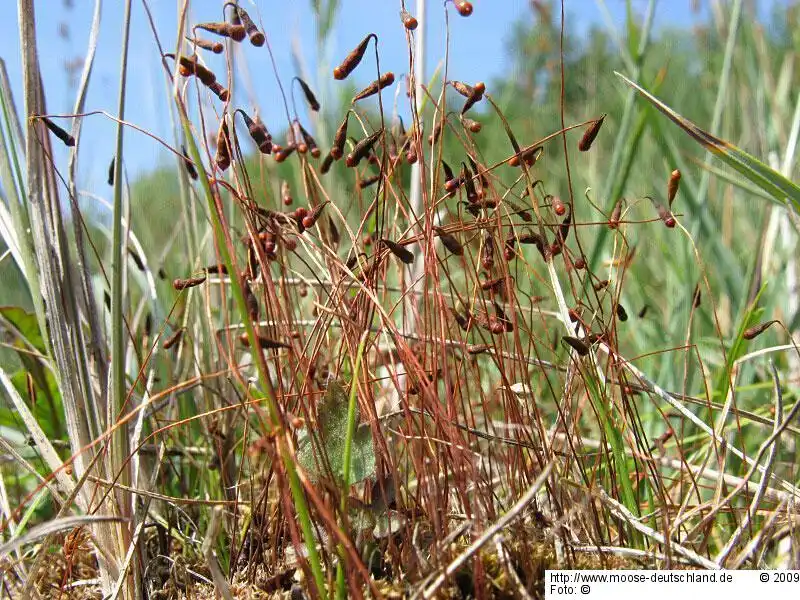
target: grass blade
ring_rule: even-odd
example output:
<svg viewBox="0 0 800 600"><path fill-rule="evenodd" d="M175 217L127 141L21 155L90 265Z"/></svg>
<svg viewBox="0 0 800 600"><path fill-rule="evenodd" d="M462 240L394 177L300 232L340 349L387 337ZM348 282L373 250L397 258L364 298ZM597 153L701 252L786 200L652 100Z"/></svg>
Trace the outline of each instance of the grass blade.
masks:
<svg viewBox="0 0 800 600"><path fill-rule="evenodd" d="M779 173L737 147L705 131L672 109L638 85L620 73L614 73L635 90L707 150L711 152L724 162L736 170L751 182L761 188L782 203L789 199L796 209L800 210L800 187Z"/></svg>

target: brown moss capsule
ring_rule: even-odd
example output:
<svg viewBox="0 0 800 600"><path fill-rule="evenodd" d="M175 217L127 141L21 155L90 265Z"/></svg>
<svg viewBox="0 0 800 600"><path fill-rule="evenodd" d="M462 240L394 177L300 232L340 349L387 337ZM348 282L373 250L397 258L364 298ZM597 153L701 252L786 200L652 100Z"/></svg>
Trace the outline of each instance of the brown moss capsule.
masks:
<svg viewBox="0 0 800 600"><path fill-rule="evenodd" d="M676 221L671 211L658 202L651 198L650 198L657 212L659 217L663 222L667 228L674 228L676 225Z"/></svg>
<svg viewBox="0 0 800 600"><path fill-rule="evenodd" d="M177 291L181 291L193 287L200 285L206 281L206 275L196 277L184 279L175 279L173 282L173 288Z"/></svg>
<svg viewBox="0 0 800 600"><path fill-rule="evenodd" d="M374 133L358 142L347 156L345 162L347 167L354 167L358 165L360 161L368 155L377 141L379 140L383 132L382 128Z"/></svg>
<svg viewBox="0 0 800 600"><path fill-rule="evenodd" d="M323 210L330 201L326 201L313 208L311 211L310 211L302 218L302 222L305 228L308 229L314 226L322 214Z"/></svg>
<svg viewBox="0 0 800 600"><path fill-rule="evenodd" d="M207 87L223 102L227 102L229 98L229 91L220 84L220 83L216 81Z"/></svg>
<svg viewBox="0 0 800 600"><path fill-rule="evenodd" d="M498 290L505 281L505 277L502 276L497 278L484 280L480 285L480 286L483 291L494 291Z"/></svg>
<svg viewBox="0 0 800 600"><path fill-rule="evenodd" d="M358 185L359 189L364 189L378 182L381 178L381 174L377 174L371 176L364 179L359 180Z"/></svg>
<svg viewBox="0 0 800 600"><path fill-rule="evenodd" d="M281 193L282 201L285 206L290 206L293 202L293 198L291 194L291 190L289 185L287 181L283 180L281 183Z"/></svg>
<svg viewBox="0 0 800 600"><path fill-rule="evenodd" d="M278 147L279 149L275 150L276 146L274 144L273 146L275 161L279 163L283 162L296 150L296 146L292 144L285 147Z"/></svg>
<svg viewBox="0 0 800 600"><path fill-rule="evenodd" d="M74 137L47 117L40 117L50 131L68 147L74 147L76 143Z"/></svg>
<svg viewBox="0 0 800 600"><path fill-rule="evenodd" d="M396 242L385 238L381 238L381 242L399 259L405 264L411 264L414 259L413 253Z"/></svg>
<svg viewBox="0 0 800 600"><path fill-rule="evenodd" d="M475 345L468 345L466 348L467 353L471 355L477 355L485 353L489 351L491 347L485 344L479 344Z"/></svg>
<svg viewBox="0 0 800 600"><path fill-rule="evenodd" d="M460 313L450 306L449 308L450 311L460 328L464 331L468 331L469 327L469 315L465 316Z"/></svg>
<svg viewBox="0 0 800 600"><path fill-rule="evenodd" d="M256 341L261 349L288 349L292 347L287 344L256 334ZM241 344L245 347L250 347L250 341L247 333L242 333L239 338Z"/></svg>
<svg viewBox="0 0 800 600"><path fill-rule="evenodd" d="M772 325L779 322L778 320L771 320L764 323L759 324L749 328L743 332L742 337L746 340L751 340L760 335L765 331Z"/></svg>
<svg viewBox="0 0 800 600"><path fill-rule="evenodd" d="M503 322L498 319L494 317L490 317L487 322L488 324L488 330L494 335L499 335L505 333L507 330L506 326Z"/></svg>
<svg viewBox="0 0 800 600"><path fill-rule="evenodd" d="M600 291L606 288L607 288L610 283L610 280L606 279L593 284L593 287L595 291Z"/></svg>
<svg viewBox="0 0 800 600"><path fill-rule="evenodd" d="M458 93L466 98L468 98L476 92L474 87L460 81L455 80L451 80L450 83L451 85Z"/></svg>
<svg viewBox="0 0 800 600"><path fill-rule="evenodd" d="M476 103L482 99L484 90L485 90L485 86L482 82L473 87L473 93L468 97L463 106L460 113L462 116L468 112Z"/></svg>
<svg viewBox="0 0 800 600"><path fill-rule="evenodd" d="M495 318L503 327L505 332L512 332L514 328L512 321L508 317L501 306L495 301L493 301L493 306L495 313Z"/></svg>
<svg viewBox="0 0 800 600"><path fill-rule="evenodd" d="M114 185L115 160L115 157L112 157L108 170L107 184L110 186Z"/></svg>
<svg viewBox="0 0 800 600"><path fill-rule="evenodd" d="M473 6L469 1L465 0L455 0L455 6L460 15L464 17L467 17L471 15L473 11Z"/></svg>
<svg viewBox="0 0 800 600"><path fill-rule="evenodd" d="M586 356L589 352L589 346L579 339L571 336L562 336L562 342L565 343L577 352L581 356Z"/></svg>
<svg viewBox="0 0 800 600"><path fill-rule="evenodd" d="M649 307L646 303L638 313L637 316L641 319L645 317L648 311Z"/></svg>
<svg viewBox="0 0 800 600"><path fill-rule="evenodd" d="M586 268L586 263L584 257L580 257L575 260L573 264L574 268L578 270L582 270Z"/></svg>
<svg viewBox="0 0 800 600"><path fill-rule="evenodd" d="M616 314L620 321L624 322L627 321L628 317L627 313L624 308L620 303L616 303Z"/></svg>
<svg viewBox="0 0 800 600"><path fill-rule="evenodd" d="M578 147L581 152L587 152L591 147L598 134L604 120L605 114L592 123L586 131L580 141Z"/></svg>
<svg viewBox="0 0 800 600"><path fill-rule="evenodd" d="M417 162L418 158L416 150L413 148L409 148L409 149L406 153L405 157L408 164L411 165Z"/></svg>
<svg viewBox="0 0 800 600"><path fill-rule="evenodd" d="M445 161L441 161L443 170L445 175L445 179L444 186L445 190L450 194L457 190L461 183L460 178L456 178L451 168Z"/></svg>
<svg viewBox="0 0 800 600"><path fill-rule="evenodd" d="M440 139L443 128L443 122L439 120L436 124L432 132L428 137L428 143L432 145L436 143Z"/></svg>
<svg viewBox="0 0 800 600"><path fill-rule="evenodd" d="M297 152L304 155L309 149L308 145L303 134L303 129L298 119L294 119L291 124L291 134L288 138L296 147Z"/></svg>
<svg viewBox="0 0 800 600"><path fill-rule="evenodd" d="M667 194L668 204L670 209L678 191L681 178L681 172L677 169L672 171L668 183L668 189Z"/></svg>
<svg viewBox="0 0 800 600"><path fill-rule="evenodd" d="M181 339L184 332L184 328L180 328L163 341L162 346L163 350L168 350L177 344Z"/></svg>
<svg viewBox="0 0 800 600"><path fill-rule="evenodd" d="M226 119L223 115L217 137L217 144L215 158L215 162L220 170L223 171L227 170L231 163L231 150L229 133Z"/></svg>
<svg viewBox="0 0 800 600"><path fill-rule="evenodd" d="M438 236L444 247L453 254L460 256L463 255L463 247L457 238L440 227L434 227L433 230Z"/></svg>
<svg viewBox="0 0 800 600"><path fill-rule="evenodd" d="M618 228L620 218L624 203L624 198L619 198L614 205L608 224L609 228L613 230Z"/></svg>
<svg viewBox="0 0 800 600"><path fill-rule="evenodd" d="M486 272L491 271L495 264L494 257L495 246L493 238L487 230L484 234L483 245L481 251L481 265Z"/></svg>
<svg viewBox="0 0 800 600"><path fill-rule="evenodd" d="M417 19L410 14L407 10L403 9L400 13L401 19L403 24L406 29L410 31L414 31L418 27L418 23Z"/></svg>
<svg viewBox="0 0 800 600"><path fill-rule="evenodd" d="M191 179L196 180L198 179L198 174L191 159L188 156L185 146L182 145L181 148L184 167L188 174Z"/></svg>
<svg viewBox="0 0 800 600"><path fill-rule="evenodd" d="M311 134L297 121L297 127L304 144L307 149L314 158L318 158L321 153L315 140ZM298 146L298 151L300 150Z"/></svg>
<svg viewBox="0 0 800 600"><path fill-rule="evenodd" d="M265 36L257 27L245 9L235 4L236 15L243 26L253 46L260 47L264 45L265 41Z"/></svg>
<svg viewBox="0 0 800 600"><path fill-rule="evenodd" d="M543 146L535 146L522 150L520 153L513 156L509 159L508 164L515 167L520 165L523 159L528 167L532 167L536 162L543 152Z"/></svg>
<svg viewBox="0 0 800 600"><path fill-rule="evenodd" d="M503 253L504 259L507 263L508 262L512 261L516 256L516 254L513 248L507 245L504 248Z"/></svg>
<svg viewBox="0 0 800 600"><path fill-rule="evenodd" d="M311 89L305 81L299 77L295 77L294 79L300 86L302 90L310 109L315 112L318 112L320 109L320 105L317 99Z"/></svg>
<svg viewBox="0 0 800 600"><path fill-rule="evenodd" d="M325 157L322 162L320 166L320 173L324 174L328 173L334 161L333 155L329 152Z"/></svg>
<svg viewBox="0 0 800 600"><path fill-rule="evenodd" d="M218 42L214 42L206 40L199 38L192 38L187 36L186 39L188 42L198 47L212 52L215 54L220 54L224 51L224 47L222 43Z"/></svg>
<svg viewBox="0 0 800 600"><path fill-rule="evenodd" d="M257 299L250 286L249 281L244 281L243 285L244 297L248 316L251 321L257 321L259 316L259 304Z"/></svg>
<svg viewBox="0 0 800 600"><path fill-rule="evenodd" d="M201 29L220 36L229 38L237 42L241 42L247 36L247 32L244 26L222 22L208 22L195 25L194 29Z"/></svg>
<svg viewBox="0 0 800 600"><path fill-rule="evenodd" d="M205 274L221 274L225 275L228 273L227 268L223 262L219 264L211 265L204 268Z"/></svg>
<svg viewBox="0 0 800 600"><path fill-rule="evenodd" d="M381 75L379 79L374 81L368 86L355 95L352 100L353 103L371 96L375 94L394 83L395 77L393 73L390 71Z"/></svg>
<svg viewBox="0 0 800 600"><path fill-rule="evenodd" d="M481 123L477 121L468 118L464 118L463 121L464 126L468 129L473 133L478 133L481 131L482 127Z"/></svg>
<svg viewBox="0 0 800 600"><path fill-rule="evenodd" d="M346 78L358 65L361 61L366 51L370 38L375 37L377 42L377 38L374 33L370 33L362 40L356 48L347 55L340 65L334 68L333 73L335 79L342 80Z"/></svg>
<svg viewBox="0 0 800 600"><path fill-rule="evenodd" d="M699 282L695 288L693 293L692 300L692 307L696 309L700 307L702 298L701 288Z"/></svg>
<svg viewBox="0 0 800 600"><path fill-rule="evenodd" d="M552 206L554 211L557 215L562 216L566 213L566 206L562 200L559 197L555 196L552 199Z"/></svg>
<svg viewBox="0 0 800 600"><path fill-rule="evenodd" d="M362 239L362 242L365 247L368 247L372 245L373 241L372 236L369 234L365 234Z"/></svg>
<svg viewBox="0 0 800 600"><path fill-rule="evenodd" d="M461 178L464 183L466 191L467 201L472 204L478 203L479 199L472 173L467 165L462 160L462 173Z"/></svg>

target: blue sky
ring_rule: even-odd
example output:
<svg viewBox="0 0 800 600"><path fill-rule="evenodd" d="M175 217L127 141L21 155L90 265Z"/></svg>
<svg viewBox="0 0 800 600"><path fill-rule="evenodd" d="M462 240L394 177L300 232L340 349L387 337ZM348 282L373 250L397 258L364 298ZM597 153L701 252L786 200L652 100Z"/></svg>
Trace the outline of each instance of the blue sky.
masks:
<svg viewBox="0 0 800 600"><path fill-rule="evenodd" d="M331 62L335 64L371 30L379 35L383 70L393 70L398 77L407 70L406 40L399 18L399 0L342 0L333 31L321 56L316 56L316 24L309 0L241 0L256 21L263 25L275 53L278 72L285 86L296 73L292 47L299 50L311 84L323 103L338 88L330 75ZM470 18L459 17L450 5L451 51L449 69L451 78L487 82L509 71L508 41L514 22L534 19L529 0L473 0L474 12ZM64 65L74 60L78 67L74 74L77 82L89 34L94 0L36 0L38 40L49 113L71 113L75 93ZM153 36L140 0L133 0L129 70L127 119L168 140L173 139L164 78ZM87 110L116 111L123 13L123 0L105 0L96 63L86 105ZM268 126L280 130L285 123L283 106L267 51L242 43L237 59L247 64L239 79L235 104L251 110L255 101ZM100 115L84 120L84 139L80 159L83 188L101 191L114 145L114 123ZM169 157L156 142L130 129L126 134L125 167L130 179L153 168ZM21 111L18 20L12 16L11 0L6 0L6 18L0 20L0 57L5 59ZM692 12L692 0L660 0L655 21L660 26L687 26L704 16L708 0L700 0L701 13ZM428 0L428 68L430 73L444 55L444 12L441 0ZM161 42L169 50L174 49L178 0L148 0L153 12ZM597 0L566 0L567 17L579 35L593 24L604 24ZM220 20L221 0L193 0L191 22ZM621 27L624 17L625 0L605 0L615 22ZM208 62L219 76L223 71L223 59L212 57ZM359 85L371 79L368 69L354 75ZM634 9L641 15L647 6L646 0L633 0ZM417 0L407 0L412 13Z"/></svg>

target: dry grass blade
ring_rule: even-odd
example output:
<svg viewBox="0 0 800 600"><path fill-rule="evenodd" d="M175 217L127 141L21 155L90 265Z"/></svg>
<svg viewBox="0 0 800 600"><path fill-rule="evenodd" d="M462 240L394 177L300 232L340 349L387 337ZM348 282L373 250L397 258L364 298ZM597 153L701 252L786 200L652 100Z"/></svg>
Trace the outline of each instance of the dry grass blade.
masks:
<svg viewBox="0 0 800 600"><path fill-rule="evenodd" d="M100 523L123 522L122 518L97 515L84 515L78 516L66 517L54 519L33 527L22 535L11 539L0 547L0 557L4 557L18 549L26 545L31 544L48 536L66 531L72 530L79 527Z"/></svg>

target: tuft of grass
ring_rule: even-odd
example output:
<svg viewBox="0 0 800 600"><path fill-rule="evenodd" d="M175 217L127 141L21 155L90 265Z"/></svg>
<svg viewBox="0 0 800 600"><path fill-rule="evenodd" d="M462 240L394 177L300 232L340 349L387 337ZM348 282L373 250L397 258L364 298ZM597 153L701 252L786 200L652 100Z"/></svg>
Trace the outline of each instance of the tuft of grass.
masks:
<svg viewBox="0 0 800 600"><path fill-rule="evenodd" d="M793 565L779 542L797 538L791 512L799 494L795 381L800 360L792 335L800 320L793 241L798 193L794 160L800 122L796 72L786 54L794 32L763 29L744 2L721 8L696 33L709 52L699 53L693 36L659 28L653 0L640 20L629 1L624 31L596 29L581 43L554 2L536 2L511 43L519 61L513 78L483 83L472 73L452 73L449 36L470 10L448 3L425 9L447 11L448 51L432 76L416 68L409 92L385 74L422 65L425 2L397 4L407 57L388 56L366 21L348 53L326 55L340 3L315 1L319 74L307 74L295 49L302 104L276 72L276 93L285 91L285 119L259 111L239 89L239 76L258 51L271 56L274 21L261 18L262 2L247 5L247 37L232 19L245 7L227 2L220 12L186 0L173 38L154 28L175 137L158 141L174 153L175 163L132 185L128 201L124 178L127 33L123 38L111 199L97 198L114 216L108 225L95 221L79 202L80 125L90 76L100 20L93 26L74 116L47 115L40 81L34 3L21 0L25 108L18 120L12 91L1 76L0 232L30 304L0 308L8 357L0 365L0 383L9 403L0 410L0 501L9 587L21 593L69 593L78 579L98 579L96 593L119 598L286 593L300 586L310 597L542 595L544 568L745 568ZM62 200L56 130L76 139L67 152L67 202ZM389 84L356 101L354 77ZM150 6L127 2L125 19L151 19ZM209 38L218 30L223 49L194 43L200 22ZM332 138L347 114L347 136ZM409 14L420 21L416 31L404 28ZM690 73L700 84L680 87Z"/></svg>

